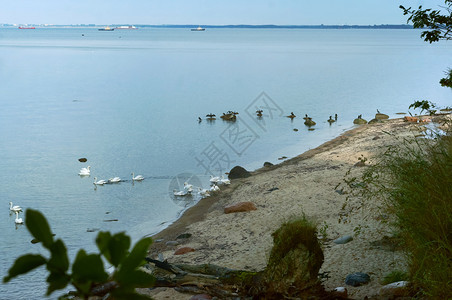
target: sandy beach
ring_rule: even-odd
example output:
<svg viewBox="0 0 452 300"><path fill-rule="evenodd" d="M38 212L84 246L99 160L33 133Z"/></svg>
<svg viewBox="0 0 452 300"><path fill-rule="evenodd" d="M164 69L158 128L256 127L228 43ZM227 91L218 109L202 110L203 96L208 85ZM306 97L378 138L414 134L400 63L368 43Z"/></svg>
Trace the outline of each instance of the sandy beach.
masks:
<svg viewBox="0 0 452 300"><path fill-rule="evenodd" d="M382 277L393 270L406 270L406 262L402 252L385 242L391 235L391 228L381 222L382 214L375 200L352 197L348 200L348 205L343 209L346 196L336 189L337 184L343 182L344 174L351 169L352 176L359 176L367 166L356 166L362 156L367 158L366 164L372 163L372 157L385 150L389 146L400 142L399 138L420 135L420 124L405 122L401 119L393 119L382 123L362 125L346 132L340 136L300 155L273 166L262 168L253 172L251 177L233 180L230 186L221 186L221 191L213 196L203 199L195 206L186 211L180 219L166 229L154 236L155 241L148 254L155 259L160 252L171 263L205 264L209 263L235 269L259 271L265 268L272 243L271 234L284 222L303 214L318 224L319 232L323 233L323 247L325 258L321 271L329 278L323 278L323 284L328 291L342 286L347 288L349 297L353 299L361 299L378 295ZM344 282L347 275L356 272L364 272L371 276L371 283L358 287L346 286ZM149 292L156 299L189 299L191 295L178 293L169 288L158 288ZM254 211L228 214L224 213L224 206L245 201L253 202L258 209ZM189 246L196 250L182 255L173 255L176 249ZM176 237L184 233L192 234L190 238L177 240L179 244L171 246L165 243L169 241L176 241ZM337 244L332 241L347 235L353 236L353 240L345 244ZM362 200L367 200L365 207L361 207Z"/></svg>

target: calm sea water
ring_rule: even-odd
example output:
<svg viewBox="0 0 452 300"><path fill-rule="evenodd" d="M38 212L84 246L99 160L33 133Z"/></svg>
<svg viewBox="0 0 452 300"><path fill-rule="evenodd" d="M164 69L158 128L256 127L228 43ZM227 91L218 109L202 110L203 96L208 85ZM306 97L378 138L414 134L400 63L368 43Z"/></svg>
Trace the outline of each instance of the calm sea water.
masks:
<svg viewBox="0 0 452 300"><path fill-rule="evenodd" d="M199 197L176 199L170 192L185 180L207 188L210 174L219 175L239 164L251 170L261 167L264 161L277 163L280 156L294 156L337 136L353 126L352 121L359 114L370 121L377 109L394 117L396 112L405 112L413 100L428 99L440 105L451 105L452 92L437 83L451 63L451 44L443 43L431 45L423 42L417 30L306 30L210 29L204 32L194 32L184 29L147 29L101 32L94 29L38 29L34 30L0 29L0 198L3 204L3 215L0 219L0 277L4 276L16 257L29 252L49 255L41 245L30 243L31 237L24 226L16 226L8 208L8 202L42 211L48 219L54 233L65 242L72 258L80 247L95 252L94 239L98 230L125 231L135 240L160 230L176 219L184 209L198 201ZM45 293L45 272L41 269L0 286L0 299L41 299ZM232 124L222 121L207 122L204 117L209 113L221 114L230 110L239 112L238 121ZM99 180L119 176L124 182L94 188L93 181L95 175ZM303 114L309 114L317 123L313 132L303 125ZM80 168L91 165L91 176L82 178L77 175ZM145 181L132 183L131 172L144 175ZM264 117L259 121L253 113L258 108L264 109ZM330 126L325 120L337 113L338 121ZM291 112L299 116L292 121L284 117ZM89 161L83 165L77 160L85 156Z"/></svg>

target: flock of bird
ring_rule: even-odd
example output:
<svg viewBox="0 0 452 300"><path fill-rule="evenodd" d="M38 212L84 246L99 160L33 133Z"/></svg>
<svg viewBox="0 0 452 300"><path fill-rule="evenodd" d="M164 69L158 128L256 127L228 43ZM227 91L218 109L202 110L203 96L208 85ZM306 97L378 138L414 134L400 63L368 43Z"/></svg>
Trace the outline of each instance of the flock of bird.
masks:
<svg viewBox="0 0 452 300"><path fill-rule="evenodd" d="M219 177L217 176L215 177L211 175L210 181L211 185L212 186L208 189L204 189L200 187L197 187L198 194L202 196L203 197L209 197L211 192L215 192L220 190L219 185L223 184L228 185L230 184L230 180L225 178L224 177L224 176ZM173 191L174 196L181 197L187 196L191 196L192 195L194 190L194 186L193 185L186 182L185 181L183 191L179 191L175 189Z"/></svg>
<svg viewBox="0 0 452 300"><path fill-rule="evenodd" d="M233 111L229 111L226 113L222 113L224 115L220 116L223 120L230 121L235 121L236 119L236 115L240 113ZM303 118L305 121L305 125L310 126L312 126L316 124L312 119L311 117L310 117L306 114ZM209 121L213 121L216 120L216 115L212 113L206 115L206 119ZM330 124L337 121L338 116L335 113L334 120L332 116L329 116L329 119L326 121L330 123ZM256 114L259 119L263 116L263 110L256 110ZM297 116L292 112L287 116L286 117L291 119L292 121ZM198 116L198 122L202 122L202 118Z"/></svg>
<svg viewBox="0 0 452 300"><path fill-rule="evenodd" d="M23 219L21 218L19 218L19 213L23 211L21 207L16 205L14 207L12 202L9 202L10 206L10 213L16 213L15 224L23 224Z"/></svg>
<svg viewBox="0 0 452 300"><path fill-rule="evenodd" d="M124 181L119 177L114 177L107 180L97 180L97 177L94 177L94 181L93 183L95 186L100 185L118 183L122 181ZM81 168L78 174L78 175L82 177L86 176L90 176L91 174L90 166L82 168ZM131 176L132 174L132 181L141 181L145 178L141 175L135 175L132 171Z"/></svg>

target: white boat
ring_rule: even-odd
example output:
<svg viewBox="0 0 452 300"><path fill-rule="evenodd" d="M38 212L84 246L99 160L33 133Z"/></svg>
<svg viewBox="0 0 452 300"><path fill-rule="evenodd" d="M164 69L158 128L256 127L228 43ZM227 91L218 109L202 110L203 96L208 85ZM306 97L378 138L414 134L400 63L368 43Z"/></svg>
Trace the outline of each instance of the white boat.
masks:
<svg viewBox="0 0 452 300"><path fill-rule="evenodd" d="M205 28L203 28L200 26L196 27L198 28L192 28L191 31L205 31Z"/></svg>
<svg viewBox="0 0 452 300"><path fill-rule="evenodd" d="M132 25L128 25L130 26L119 26L114 29L121 29L119 30L123 29L128 30L133 30L138 29L138 28Z"/></svg>

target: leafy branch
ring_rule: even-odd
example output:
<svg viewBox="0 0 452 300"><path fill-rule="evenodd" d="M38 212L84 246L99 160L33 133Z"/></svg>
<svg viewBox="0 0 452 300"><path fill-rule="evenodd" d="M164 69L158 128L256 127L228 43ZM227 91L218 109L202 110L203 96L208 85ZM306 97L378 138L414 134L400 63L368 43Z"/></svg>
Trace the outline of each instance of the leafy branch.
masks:
<svg viewBox="0 0 452 300"><path fill-rule="evenodd" d="M48 286L46 296L51 295L54 291L63 289L70 283L76 290L75 295L86 299L90 296L109 293L109 299L150 299L146 297L135 293L135 288L152 286L155 280L154 276L143 271L139 268L145 263L145 257L148 249L152 242L152 238L145 238L138 241L129 253L131 239L123 232L112 235L108 232L99 232L96 241L100 254L89 254L83 249L79 250L72 265L72 273L69 273L69 261L65 244L60 239L54 240L50 227L45 217L37 210L28 209L26 213L25 224L30 233L37 239L41 241L43 245L50 253L49 259L39 254L26 254L18 258L3 279L4 284L18 276L29 272L41 266L45 265L49 273L47 280ZM116 268L111 276L105 271L102 256ZM96 288L101 285L108 285L108 290Z"/></svg>

